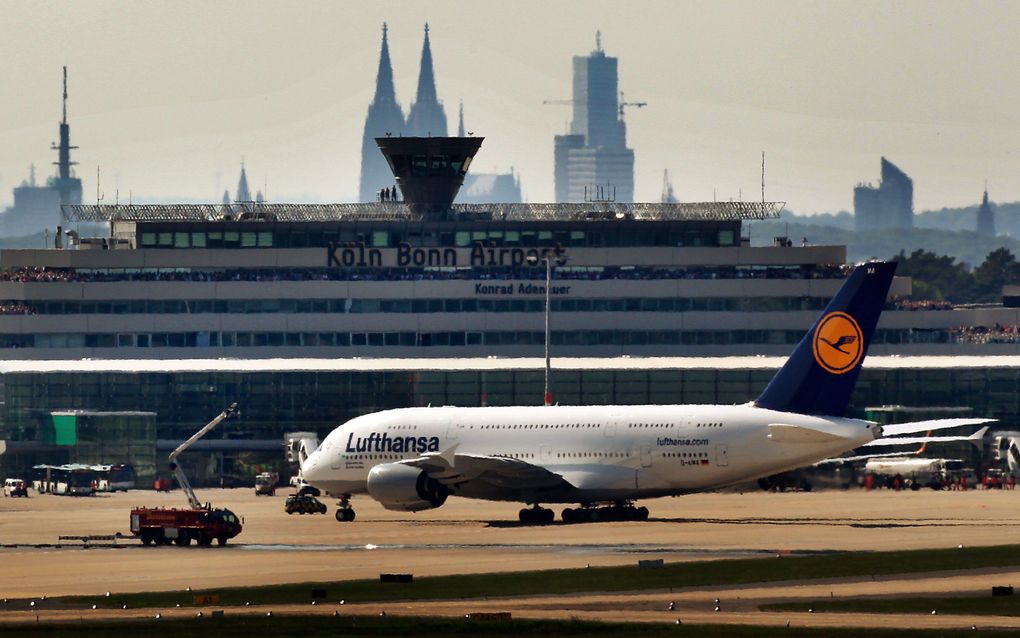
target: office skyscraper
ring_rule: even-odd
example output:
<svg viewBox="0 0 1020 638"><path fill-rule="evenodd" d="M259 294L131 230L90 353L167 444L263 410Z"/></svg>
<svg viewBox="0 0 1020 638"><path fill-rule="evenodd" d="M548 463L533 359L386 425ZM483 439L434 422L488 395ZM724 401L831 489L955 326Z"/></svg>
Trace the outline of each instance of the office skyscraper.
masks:
<svg viewBox="0 0 1020 638"><path fill-rule="evenodd" d="M597 33L595 50L587 56L574 56L573 61L573 111L569 135L556 136L554 141L555 185L557 202L578 202L592 198L593 188L601 188L601 197L630 203L634 198L634 152L626 146L626 130L618 95L618 59L606 55L601 45L601 36Z"/></svg>
<svg viewBox="0 0 1020 638"><path fill-rule="evenodd" d="M855 226L858 231L863 231L887 228L913 228L913 182L903 171L882 156L881 161L881 180L878 187L874 187L869 184L859 184L854 190Z"/></svg>

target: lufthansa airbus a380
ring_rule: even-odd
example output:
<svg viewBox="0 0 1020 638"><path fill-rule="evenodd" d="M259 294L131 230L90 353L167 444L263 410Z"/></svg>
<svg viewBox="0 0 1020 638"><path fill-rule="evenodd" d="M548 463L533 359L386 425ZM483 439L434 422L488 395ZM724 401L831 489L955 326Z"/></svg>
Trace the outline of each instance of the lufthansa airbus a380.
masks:
<svg viewBox="0 0 1020 638"><path fill-rule="evenodd" d="M357 417L336 428L302 464L303 479L340 500L336 520L351 521L356 517L349 498L365 492L390 510L417 511L439 507L451 496L525 503L519 518L526 523L551 523L555 514L541 504L579 504L562 510L563 522L647 519L648 509L634 506L634 500L709 490L764 477L812 464L868 444L881 436L881 428L871 422L843 417L896 269L896 263L870 262L856 268L757 400L743 405L654 405L495 407L426 407L389 410ZM961 419L894 426L898 435L961 425Z"/></svg>

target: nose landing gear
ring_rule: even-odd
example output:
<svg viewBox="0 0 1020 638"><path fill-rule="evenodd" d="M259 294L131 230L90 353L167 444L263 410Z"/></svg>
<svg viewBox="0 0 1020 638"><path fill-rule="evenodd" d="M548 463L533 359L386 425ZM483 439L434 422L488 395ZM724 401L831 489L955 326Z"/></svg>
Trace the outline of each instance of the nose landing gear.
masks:
<svg viewBox="0 0 1020 638"><path fill-rule="evenodd" d="M350 495L343 495L338 504L338 508L335 514L335 517L338 522L353 522L357 514L350 504Z"/></svg>

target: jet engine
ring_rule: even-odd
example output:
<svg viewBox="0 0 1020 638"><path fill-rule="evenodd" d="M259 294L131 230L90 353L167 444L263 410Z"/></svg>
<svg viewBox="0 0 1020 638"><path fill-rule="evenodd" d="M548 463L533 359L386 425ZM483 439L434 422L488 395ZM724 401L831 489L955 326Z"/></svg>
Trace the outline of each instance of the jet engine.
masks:
<svg viewBox="0 0 1020 638"><path fill-rule="evenodd" d="M428 476L426 472L414 467L397 463L388 463L375 466L369 471L367 479L367 490L371 497L383 505L386 509L412 512L441 507L449 495L449 489L438 481Z"/></svg>

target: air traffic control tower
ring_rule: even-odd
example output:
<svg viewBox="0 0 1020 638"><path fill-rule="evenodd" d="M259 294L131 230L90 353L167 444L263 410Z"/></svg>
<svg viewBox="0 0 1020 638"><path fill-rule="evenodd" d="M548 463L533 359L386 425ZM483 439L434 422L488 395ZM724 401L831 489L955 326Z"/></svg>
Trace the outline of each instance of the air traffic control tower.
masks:
<svg viewBox="0 0 1020 638"><path fill-rule="evenodd" d="M484 138L476 137L379 137L376 141L391 169L405 201L413 214L427 221L440 221L450 218L453 202L463 182L472 160L479 149Z"/></svg>

